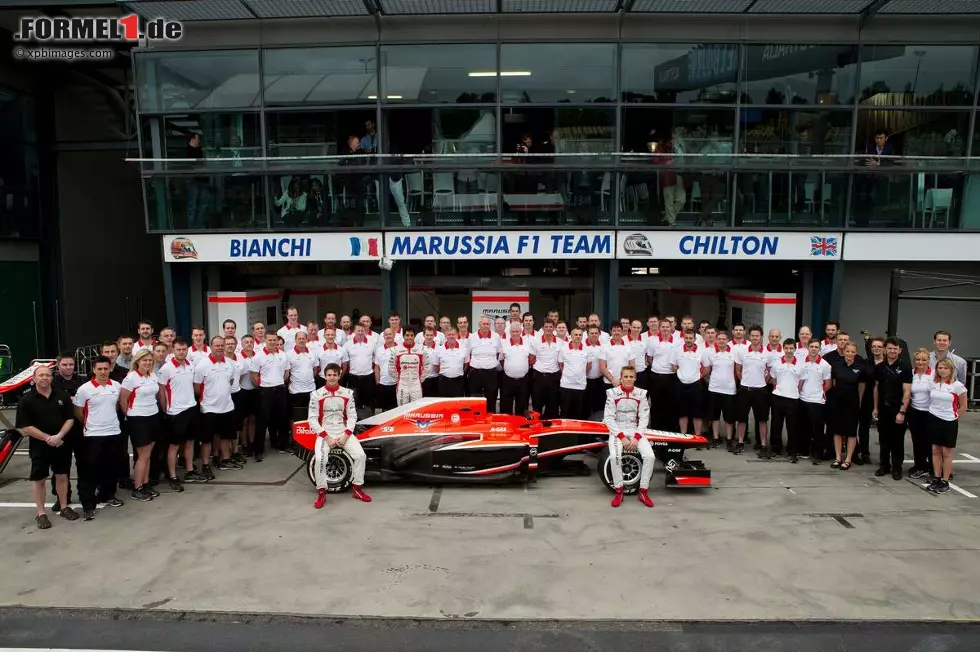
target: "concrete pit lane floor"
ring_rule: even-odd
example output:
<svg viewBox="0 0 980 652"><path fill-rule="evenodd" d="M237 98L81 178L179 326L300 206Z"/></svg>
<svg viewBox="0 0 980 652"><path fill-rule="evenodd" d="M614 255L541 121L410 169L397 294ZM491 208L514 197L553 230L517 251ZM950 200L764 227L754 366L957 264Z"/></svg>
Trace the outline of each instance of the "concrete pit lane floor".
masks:
<svg viewBox="0 0 980 652"><path fill-rule="evenodd" d="M218 481L171 495L166 487L152 503L138 503L121 492L125 507L100 509L94 522L67 522L52 514L52 529L40 532L34 525L26 455L18 455L0 478L0 534L6 561L0 581L0 605L134 610L138 614L202 612L385 617L455 621L547 619L683 621L973 621L980 618L980 518L980 415L971 413L961 423L954 482L959 490L943 496L928 494L915 481L873 477L874 465L839 471L804 460L794 466L786 460L759 461L751 450L738 457L719 449L692 453L714 471L711 490L665 490L659 468L650 491L657 507L647 510L632 496L617 510L597 477L543 478L533 485L447 487L377 484L367 487L376 501L364 505L347 494L331 495L322 511L312 509L315 493L298 458L274 454L239 471L218 473ZM876 433L872 432L872 455L877 458Z"/></svg>

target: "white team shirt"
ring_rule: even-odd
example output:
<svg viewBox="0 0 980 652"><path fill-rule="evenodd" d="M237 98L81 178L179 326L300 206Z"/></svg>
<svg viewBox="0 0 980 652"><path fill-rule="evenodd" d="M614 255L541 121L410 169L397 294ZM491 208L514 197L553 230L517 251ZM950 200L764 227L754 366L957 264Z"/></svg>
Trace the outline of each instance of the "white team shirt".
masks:
<svg viewBox="0 0 980 652"><path fill-rule="evenodd" d="M399 346L403 345L404 339L404 333L403 328L399 328L398 330L394 332L394 336L393 340L395 344Z"/></svg>
<svg viewBox="0 0 980 652"><path fill-rule="evenodd" d="M264 346L250 361L250 370L259 374L259 388L279 387L285 385L285 372L288 367L286 356L281 350L273 354Z"/></svg>
<svg viewBox="0 0 980 652"><path fill-rule="evenodd" d="M429 378L433 378L437 376L434 369L436 362L433 360L435 351L438 347L434 340L432 346L425 345L424 340L420 341L416 341L415 346L410 350L414 353L425 353L428 362L422 379L423 381Z"/></svg>
<svg viewBox="0 0 980 652"><path fill-rule="evenodd" d="M335 342L338 346L343 347L345 346L347 342L353 335L346 332L338 327L335 327Z"/></svg>
<svg viewBox="0 0 980 652"><path fill-rule="evenodd" d="M529 346L530 353L535 359L532 367L536 372L549 374L559 372L559 366L558 365L560 352L563 346L556 338L545 342L544 335L540 335L531 339Z"/></svg>
<svg viewBox="0 0 980 652"><path fill-rule="evenodd" d="M817 404L826 404L826 395L824 389L824 383L832 378L832 367L819 354L816 361L805 360L801 362L798 358L794 358L801 367L801 373L802 385L800 391L800 398L803 402Z"/></svg>
<svg viewBox="0 0 980 652"><path fill-rule="evenodd" d="M251 379L250 373L251 367L251 361L254 357L254 350L251 356L247 356L243 351L236 354L237 358L239 377L240 388L244 390L252 390L257 389Z"/></svg>
<svg viewBox="0 0 980 652"><path fill-rule="evenodd" d="M143 343L138 338L134 343L134 347L132 351L131 355L135 356L136 353L142 350L147 350L152 352L152 350L158 342L158 340L152 339L149 343L145 344Z"/></svg>
<svg viewBox="0 0 980 652"><path fill-rule="evenodd" d="M304 329L304 327L298 324L295 326L291 326L287 323L276 332L276 334L283 339L282 351L291 351L295 345L295 337L297 333Z"/></svg>
<svg viewBox="0 0 980 652"><path fill-rule="evenodd" d="M108 379L106 385L99 385L94 379L80 386L72 400L73 404L83 410L83 437L94 437L118 435L121 431L117 410L121 388L120 384Z"/></svg>
<svg viewBox="0 0 980 652"><path fill-rule="evenodd" d="M823 357L828 353L838 348L836 341L832 341L828 339L824 338L821 342L820 356Z"/></svg>
<svg viewBox="0 0 980 652"><path fill-rule="evenodd" d="M189 361L192 368L196 366L197 362L211 354L211 349L207 344L203 344L201 348L197 348L193 343L188 348L187 360Z"/></svg>
<svg viewBox="0 0 980 652"><path fill-rule="evenodd" d="M527 338L521 336L516 344L509 338L503 342L502 347L501 358L503 362L503 371L509 378L516 379L524 378L528 373L530 366L529 360L530 352L530 346Z"/></svg>
<svg viewBox="0 0 980 652"><path fill-rule="evenodd" d="M379 384L387 386L394 386L397 382L396 376L392 374L390 368L390 360L392 352L398 345L394 343L389 348L382 344L375 350L374 359L374 364L378 366L380 371Z"/></svg>
<svg viewBox="0 0 980 652"><path fill-rule="evenodd" d="M748 350L751 345L750 341L746 339L741 342L736 342L733 340L729 342L729 346L731 346L733 350L736 354L740 351L744 352Z"/></svg>
<svg viewBox="0 0 980 652"><path fill-rule="evenodd" d="M567 346L563 347L559 354L559 361L562 366L562 373L560 381L560 387L572 390L585 390L587 382L587 367L589 360L589 355L582 343L575 347L572 343Z"/></svg>
<svg viewBox="0 0 980 652"><path fill-rule="evenodd" d="M681 383L686 384L691 384L697 382L701 379L702 360L704 355L704 349L695 343L690 351L684 346L674 348L671 361L672 367L676 367L676 374Z"/></svg>
<svg viewBox="0 0 980 652"><path fill-rule="evenodd" d="M587 379L597 379L601 377L600 364L600 357L603 347L601 341L596 344L592 344L587 340L583 340L583 347L587 354L591 366L587 372Z"/></svg>
<svg viewBox="0 0 980 652"><path fill-rule="evenodd" d="M647 367L646 360L646 342L642 339L642 335L638 338L627 338L626 342L630 352L631 358L638 373L646 371Z"/></svg>
<svg viewBox="0 0 980 652"><path fill-rule="evenodd" d="M181 413L197 404L193 389L194 375L194 370L187 358L180 364L175 357L165 363L157 374L158 382L163 386L168 402L167 414L173 416Z"/></svg>
<svg viewBox="0 0 980 652"><path fill-rule="evenodd" d="M781 345L775 348L771 346L772 345L768 343L764 345L765 352L769 355L769 364L772 365L776 364L784 355L783 349Z"/></svg>
<svg viewBox="0 0 980 652"><path fill-rule="evenodd" d="M795 353L795 357L797 358L798 362L803 363L809 355L808 346L798 341L797 344L797 349ZM822 360L822 354L821 357Z"/></svg>
<svg viewBox="0 0 980 652"><path fill-rule="evenodd" d="M370 337L366 336L354 336L347 341L346 348L350 364L349 373L358 376L373 375L373 370L375 347Z"/></svg>
<svg viewBox="0 0 980 652"><path fill-rule="evenodd" d="M464 372L464 366L466 362L466 353L464 347L457 341L451 345L447 341L446 345L438 347L435 351L435 358L440 368L439 375L449 378L457 378L462 376Z"/></svg>
<svg viewBox="0 0 980 652"><path fill-rule="evenodd" d="M911 387L911 391L910 406L914 409L922 411L928 411L931 401L931 390L934 379L934 372L931 367L927 367L926 373L920 374L913 372Z"/></svg>
<svg viewBox="0 0 980 652"><path fill-rule="evenodd" d="M930 398L929 413L944 421L957 421L964 406L960 404L960 396L966 392L965 386L956 379L953 383L942 383L932 382L930 389Z"/></svg>
<svg viewBox="0 0 980 652"><path fill-rule="evenodd" d="M318 357L324 346L324 341L318 337L316 338L308 338L307 343L307 348L312 352Z"/></svg>
<svg viewBox="0 0 980 652"><path fill-rule="evenodd" d="M734 347L736 364L741 365L741 387L758 389L766 387L766 375L769 359L769 355L761 345L759 349L739 348Z"/></svg>
<svg viewBox="0 0 980 652"><path fill-rule="evenodd" d="M478 332L469 334L468 343L468 350L470 363L470 367L474 369L496 369L499 360L499 356L501 349L501 342L499 337L495 332L491 331L485 336Z"/></svg>
<svg viewBox="0 0 980 652"><path fill-rule="evenodd" d="M706 347L703 362L704 366L711 368L708 387L709 392L726 395L735 395L737 390L734 372L735 360L735 353L729 344L722 350L717 344L710 347Z"/></svg>
<svg viewBox="0 0 980 652"><path fill-rule="evenodd" d="M434 342L435 342L437 346L441 346L445 344L446 340L445 334L441 331L436 331L434 338Z"/></svg>
<svg viewBox="0 0 980 652"><path fill-rule="evenodd" d="M232 376L230 393L233 394L237 393L242 389L241 384L242 358L240 354L237 353L230 356L226 355L225 358L232 366Z"/></svg>
<svg viewBox="0 0 980 652"><path fill-rule="evenodd" d="M131 371L122 382L121 388L131 392L128 401L127 416L139 417L152 416L159 413L158 398L159 385L155 373L151 372L149 376L144 376L135 371Z"/></svg>
<svg viewBox="0 0 980 652"><path fill-rule="evenodd" d="M224 357L220 362L210 355L198 361L194 368L194 383L203 385L200 406L202 413L226 414L235 408L231 396L231 389L237 369L235 364Z"/></svg>
<svg viewBox="0 0 980 652"><path fill-rule="evenodd" d="M619 379L622 368L633 362L633 351L625 340L615 343L610 339L602 348L598 356L599 360L605 362L607 371L612 374L615 379ZM610 384L607 377L605 383Z"/></svg>
<svg viewBox="0 0 980 652"><path fill-rule="evenodd" d="M336 364L343 368L344 363L349 363L350 359L349 353L347 349L335 342L332 346L324 343L318 353L318 365L320 369L320 375L323 377L327 364Z"/></svg>
<svg viewBox="0 0 980 652"><path fill-rule="evenodd" d="M286 360L290 374L288 390L290 394L297 394L315 391L315 373L319 363L319 358L316 353L308 349L304 352L299 351L299 347L295 346L286 353Z"/></svg>
<svg viewBox="0 0 980 652"><path fill-rule="evenodd" d="M668 375L673 373L672 364L672 360L674 345L671 339L662 339L659 333L652 337L649 337L646 341L645 355L651 358L650 370L655 373L663 375Z"/></svg>
<svg viewBox="0 0 980 652"><path fill-rule="evenodd" d="M769 366L769 374L775 381L775 387L772 395L795 400L800 399L800 393L799 389L802 376L802 365L799 364L794 356L787 362L781 358L777 361L773 361Z"/></svg>

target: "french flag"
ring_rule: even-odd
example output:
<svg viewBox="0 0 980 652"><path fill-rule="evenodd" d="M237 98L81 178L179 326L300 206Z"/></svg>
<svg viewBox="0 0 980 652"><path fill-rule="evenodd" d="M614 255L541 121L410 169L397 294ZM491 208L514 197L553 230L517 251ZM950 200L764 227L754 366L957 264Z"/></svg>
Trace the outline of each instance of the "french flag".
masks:
<svg viewBox="0 0 980 652"><path fill-rule="evenodd" d="M379 257L379 238L368 238L350 237L351 257L358 257L365 256L374 258Z"/></svg>

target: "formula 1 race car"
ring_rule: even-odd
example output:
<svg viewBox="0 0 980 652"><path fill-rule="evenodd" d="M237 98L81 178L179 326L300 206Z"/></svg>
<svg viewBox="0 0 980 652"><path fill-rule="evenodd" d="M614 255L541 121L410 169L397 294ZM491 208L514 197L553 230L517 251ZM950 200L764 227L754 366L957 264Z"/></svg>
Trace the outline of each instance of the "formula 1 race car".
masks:
<svg viewBox="0 0 980 652"><path fill-rule="evenodd" d="M580 461L564 460L568 456L586 453L598 457L597 471L601 481L608 489L613 490L608 443L609 430L600 422L568 419L543 420L534 412L525 417L486 413L486 400L477 398L426 398L358 421L355 433L367 456L366 479L370 481L389 480L418 481L432 483L535 481L539 475L589 475L589 469ZM684 459L684 450L707 445L705 437L650 430L646 435L664 468L666 487L710 487L710 473L701 462ZM330 492L344 492L351 487L352 463L345 450L335 448L330 451L328 470ZM314 482L313 454L316 436L305 421L297 421L294 427L294 437L299 447L297 455L306 461L309 479ZM639 453L625 453L621 455L626 494L638 490L641 462Z"/></svg>

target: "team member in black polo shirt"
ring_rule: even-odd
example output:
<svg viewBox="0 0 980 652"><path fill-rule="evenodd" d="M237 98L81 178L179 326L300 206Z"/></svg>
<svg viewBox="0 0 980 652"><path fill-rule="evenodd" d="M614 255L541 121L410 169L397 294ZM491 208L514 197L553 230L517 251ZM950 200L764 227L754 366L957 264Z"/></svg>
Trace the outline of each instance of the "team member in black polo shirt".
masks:
<svg viewBox="0 0 980 652"><path fill-rule="evenodd" d="M857 344L848 341L843 347L843 359L832 364L833 395L829 400L828 421L834 436L835 461L830 466L844 470L850 469L857 446L857 434L861 401L867 380L868 370L857 354ZM847 442L846 459L842 459L842 449L845 438Z"/></svg>
<svg viewBox="0 0 980 652"><path fill-rule="evenodd" d="M75 364L74 357L69 353L62 353L57 359L52 384L53 389L66 393L69 399L73 398L78 389L86 380L75 372ZM67 500L70 505L72 498L70 470L70 458L73 453L77 457L82 435L82 428L80 423L75 421L69 433L63 441L63 446L67 448L69 459L69 466L67 492ZM52 512L60 512L62 507L56 488L56 478L52 476L51 485L51 493L55 498L55 502L52 508Z"/></svg>
<svg viewBox="0 0 980 652"><path fill-rule="evenodd" d="M52 373L50 367L42 366L36 369L33 376L34 389L23 396L18 403L16 417L16 428L23 435L29 437L29 453L31 461L31 470L29 478L33 484L33 495L37 511L36 522L39 529L51 528L51 523L45 511L45 486L49 471L54 473L59 500L63 507L58 514L70 521L80 518L68 504L67 494L71 452L64 442L74 424L70 399L66 394L52 387Z"/></svg>
<svg viewBox="0 0 980 652"><path fill-rule="evenodd" d="M901 480L904 457L904 441L906 429L906 414L911 396L912 370L900 358L902 350L897 340L890 337L885 343L884 360L876 365L874 370L875 380L873 415L877 418L880 450L880 467L874 474L879 477L886 475L890 470L894 480Z"/></svg>

